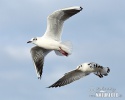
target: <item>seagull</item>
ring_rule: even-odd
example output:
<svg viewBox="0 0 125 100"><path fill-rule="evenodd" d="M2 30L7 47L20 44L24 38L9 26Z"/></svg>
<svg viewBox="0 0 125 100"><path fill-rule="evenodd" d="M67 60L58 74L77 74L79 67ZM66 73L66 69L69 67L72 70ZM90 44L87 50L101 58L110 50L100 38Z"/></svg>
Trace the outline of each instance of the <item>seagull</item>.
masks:
<svg viewBox="0 0 125 100"><path fill-rule="evenodd" d="M76 69L64 74L65 75L56 82L47 88L59 87L69 84L77 80L79 80L79 79L88 75L91 73L93 73L97 76L101 78L104 76L107 76L110 71L109 67L104 67L96 63L92 62L86 62L88 63L84 63L78 66L77 67Z"/></svg>
<svg viewBox="0 0 125 100"><path fill-rule="evenodd" d="M43 36L41 37L37 37L33 38L29 41L26 43L32 43L36 45L37 46L32 47L30 51L31 53L32 58L33 60L37 75L38 79L41 79L43 69L44 59L47 54L53 50L55 51L56 55L62 56L66 56L71 55L72 46L70 42L69 41L63 42L61 40L61 34L64 21L81 11L83 8L79 6L73 6L75 7L71 7L58 10L49 15L47 19L47 28Z"/></svg>

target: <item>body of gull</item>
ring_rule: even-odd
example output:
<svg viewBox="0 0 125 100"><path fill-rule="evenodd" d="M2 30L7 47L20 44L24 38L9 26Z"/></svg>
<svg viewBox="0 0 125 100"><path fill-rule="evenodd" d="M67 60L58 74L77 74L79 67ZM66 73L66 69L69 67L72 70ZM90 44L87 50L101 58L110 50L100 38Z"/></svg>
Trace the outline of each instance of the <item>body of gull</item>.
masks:
<svg viewBox="0 0 125 100"><path fill-rule="evenodd" d="M90 74L90 73L94 73L96 75L101 78L104 76L107 76L110 71L109 67L104 67L99 65L99 64L92 62L88 62L90 63L84 63L78 66L77 67L76 69L69 72L65 74L63 74L65 75L56 82L47 88L56 87L60 87L71 83L77 80Z"/></svg>
<svg viewBox="0 0 125 100"><path fill-rule="evenodd" d="M61 55L62 57L62 55L67 56L71 54L71 49L72 47L70 42L62 42L61 39L61 33L64 21L71 17L72 16L76 14L82 10L82 7L76 6L72 7L71 7L58 10L54 12L50 15L48 16L47 21L47 28L45 34L41 37L37 37L33 38L29 41L26 43L32 43L36 45L35 47L31 48L31 53L33 60L34 64L37 74L38 78L42 79L41 78L43 69L44 59L47 54L51 51L54 50L57 55Z"/></svg>

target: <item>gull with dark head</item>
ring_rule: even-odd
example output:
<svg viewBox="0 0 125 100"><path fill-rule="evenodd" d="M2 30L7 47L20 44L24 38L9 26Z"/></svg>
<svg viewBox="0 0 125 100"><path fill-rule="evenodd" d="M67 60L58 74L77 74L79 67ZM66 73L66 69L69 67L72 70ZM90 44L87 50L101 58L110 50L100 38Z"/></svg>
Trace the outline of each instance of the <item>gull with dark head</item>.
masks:
<svg viewBox="0 0 125 100"><path fill-rule="evenodd" d="M81 11L84 8L77 6L73 6L75 7L71 7L58 10L54 12L50 15L48 16L47 21L47 28L45 34L41 37L37 37L33 38L29 41L26 43L32 43L36 45L35 47L31 48L31 53L33 60L34 64L37 74L38 78L41 78L43 68L44 60L45 56L51 51L54 50L56 54L62 56L62 55L67 56L71 54L71 52L72 46L70 42L62 42L61 39L61 34L64 21L67 20L67 19Z"/></svg>
<svg viewBox="0 0 125 100"><path fill-rule="evenodd" d="M99 65L99 64L92 62L88 62L90 63L84 63L78 66L77 67L76 69L69 72L65 74L63 74L65 75L56 82L47 88L56 87L60 87L71 83L77 80L90 74L90 73L94 73L96 75L101 78L104 76L107 76L110 71L109 67L104 67Z"/></svg>

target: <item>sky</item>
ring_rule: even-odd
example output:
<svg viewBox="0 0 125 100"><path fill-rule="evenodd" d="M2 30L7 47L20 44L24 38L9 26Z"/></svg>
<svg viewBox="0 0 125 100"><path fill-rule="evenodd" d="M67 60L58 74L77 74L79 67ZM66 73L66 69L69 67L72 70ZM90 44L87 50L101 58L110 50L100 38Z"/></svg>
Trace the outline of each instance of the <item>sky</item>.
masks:
<svg viewBox="0 0 125 100"><path fill-rule="evenodd" d="M90 97L90 90L93 88L99 88L103 87L107 89L108 88L112 88L117 90L115 91L122 95L121 97L117 98L117 100L124 100L125 96L125 82L123 78L125 75L124 69L125 70L124 64L125 60L125 0L70 0L67 1L61 0L4 0L0 0L0 48L1 46L0 53L0 100L42 100L40 99L48 100L77 100L81 100L85 99L92 100L102 99L109 100L116 99L114 98L104 98ZM46 19L49 14L56 10L71 6L82 6L83 10L79 13L66 21L63 28L62 41L71 41L73 45L73 50L72 55L68 57L56 56L54 52L49 53L46 57L44 66L42 79L38 80L32 61L30 53L30 48L34 46L33 44L27 44L26 42L32 38L32 37L41 36L43 35L46 29ZM91 62L91 61L99 64L106 67L110 67L111 71L108 76L100 79L96 76L92 74L88 76L70 84L63 87L57 88L53 88L49 89L45 88L52 84L60 78L65 73L71 70L76 68L76 66L85 62Z"/></svg>

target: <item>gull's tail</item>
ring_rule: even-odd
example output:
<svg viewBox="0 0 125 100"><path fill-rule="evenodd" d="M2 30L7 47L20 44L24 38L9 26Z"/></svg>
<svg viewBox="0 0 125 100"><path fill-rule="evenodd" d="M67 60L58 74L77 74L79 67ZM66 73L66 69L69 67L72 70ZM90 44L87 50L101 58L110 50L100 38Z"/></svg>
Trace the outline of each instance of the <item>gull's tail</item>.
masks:
<svg viewBox="0 0 125 100"><path fill-rule="evenodd" d="M72 51L72 43L69 41L65 41L67 42L61 42L60 44L60 48L59 46L60 50L59 51L55 50L55 53L60 56L65 55L66 56L71 55Z"/></svg>
<svg viewBox="0 0 125 100"><path fill-rule="evenodd" d="M103 76L107 76L110 71L110 68L108 67L100 67L102 68L98 71L93 73L96 75L100 77L101 79Z"/></svg>
<svg viewBox="0 0 125 100"><path fill-rule="evenodd" d="M100 72L102 75L107 76L110 71L109 67L103 67L103 68Z"/></svg>

